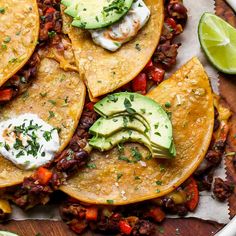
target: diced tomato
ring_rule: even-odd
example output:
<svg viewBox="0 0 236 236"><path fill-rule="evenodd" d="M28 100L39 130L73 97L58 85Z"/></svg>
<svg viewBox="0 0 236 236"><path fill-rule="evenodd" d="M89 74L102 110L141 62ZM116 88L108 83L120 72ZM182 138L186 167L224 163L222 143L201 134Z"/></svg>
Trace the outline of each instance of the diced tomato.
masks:
<svg viewBox="0 0 236 236"><path fill-rule="evenodd" d="M36 177L40 184L45 185L49 182L53 174L51 171L43 167L40 167L36 172Z"/></svg>
<svg viewBox="0 0 236 236"><path fill-rule="evenodd" d="M148 73L148 74L151 78L154 81L158 83L160 83L164 80L165 70L161 69L157 67L153 66L154 67L150 67Z"/></svg>
<svg viewBox="0 0 236 236"><path fill-rule="evenodd" d="M90 102L85 105L85 106L88 110L92 111L94 108L94 103L92 102Z"/></svg>
<svg viewBox="0 0 236 236"><path fill-rule="evenodd" d="M89 221L96 221L98 216L98 208L96 207L90 207L86 209L86 219Z"/></svg>
<svg viewBox="0 0 236 236"><path fill-rule="evenodd" d="M187 198L186 204L187 208L191 211L194 211L198 204L199 200L199 194L198 187L197 183L193 177L192 177L187 180L187 184L184 190L186 192Z"/></svg>
<svg viewBox="0 0 236 236"><path fill-rule="evenodd" d="M147 64L144 69L147 69L153 66L153 63L151 59Z"/></svg>
<svg viewBox="0 0 236 236"><path fill-rule="evenodd" d="M46 14L53 13L56 11L53 7L49 7L46 11Z"/></svg>
<svg viewBox="0 0 236 236"><path fill-rule="evenodd" d="M45 29L47 30L51 30L53 27L53 22L47 22L45 25Z"/></svg>
<svg viewBox="0 0 236 236"><path fill-rule="evenodd" d="M162 222L165 218L165 214L161 209L160 207L156 207L154 208L153 208L149 211L148 216L149 216L156 222Z"/></svg>
<svg viewBox="0 0 236 236"><path fill-rule="evenodd" d="M165 21L165 22L171 29L175 30L177 25L174 19L172 18L167 18Z"/></svg>
<svg viewBox="0 0 236 236"><path fill-rule="evenodd" d="M228 134L229 130L229 126L226 122L222 122L220 128L220 141L221 139L224 143L226 141Z"/></svg>
<svg viewBox="0 0 236 236"><path fill-rule="evenodd" d="M119 226L121 233L122 233L126 235L130 235L132 231L132 227L124 220L122 220L119 222Z"/></svg>
<svg viewBox="0 0 236 236"><path fill-rule="evenodd" d="M1 90L0 93L0 102L8 101L11 100L11 99L13 95L13 90L11 89L3 89L5 90Z"/></svg>
<svg viewBox="0 0 236 236"><path fill-rule="evenodd" d="M141 73L133 79L132 84L132 88L134 92L141 92L142 94L146 94L147 86L147 77L145 73Z"/></svg>

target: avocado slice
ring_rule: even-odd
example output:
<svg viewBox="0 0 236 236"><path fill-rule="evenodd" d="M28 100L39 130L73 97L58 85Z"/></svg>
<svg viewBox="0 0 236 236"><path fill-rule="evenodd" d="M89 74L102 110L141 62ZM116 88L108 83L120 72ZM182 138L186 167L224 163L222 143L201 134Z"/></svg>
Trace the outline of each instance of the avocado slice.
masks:
<svg viewBox="0 0 236 236"><path fill-rule="evenodd" d="M106 118L121 114L125 112L132 116L139 115L149 124L150 128L150 134L149 132L150 137L151 145L160 149L169 150L172 145L172 125L170 120L167 114L163 108L157 103L153 100L137 93L122 92L120 93L112 94L112 97L107 96L95 104L94 108L97 113Z"/></svg>
<svg viewBox="0 0 236 236"><path fill-rule="evenodd" d="M62 4L67 7L68 7L74 4L75 1L73 0L62 0L61 3Z"/></svg>
<svg viewBox="0 0 236 236"><path fill-rule="evenodd" d="M146 146L150 151L152 154L152 148L150 142L146 136L139 132L134 130L122 130L115 133L108 137L100 136L94 136L89 142L90 145L95 148L101 151L107 151L109 150L120 143L123 143L128 141L137 142L142 144Z"/></svg>
<svg viewBox="0 0 236 236"><path fill-rule="evenodd" d="M89 130L90 134L97 135L107 137L112 135L112 134L117 132L125 128L125 129L129 129L138 131L138 132L142 133L149 138L146 134L148 130L144 124L139 120L134 117L126 116L127 115L114 117L106 119L102 117L97 120Z"/></svg>
<svg viewBox="0 0 236 236"><path fill-rule="evenodd" d="M126 0L122 1L116 0L99 0L101 1L93 0L72 0L70 4L68 0L62 0L62 4L68 7L65 11L65 13L73 17L72 26L91 30L94 29L98 29L106 27L111 25L120 20L129 10L133 4L133 0Z"/></svg>

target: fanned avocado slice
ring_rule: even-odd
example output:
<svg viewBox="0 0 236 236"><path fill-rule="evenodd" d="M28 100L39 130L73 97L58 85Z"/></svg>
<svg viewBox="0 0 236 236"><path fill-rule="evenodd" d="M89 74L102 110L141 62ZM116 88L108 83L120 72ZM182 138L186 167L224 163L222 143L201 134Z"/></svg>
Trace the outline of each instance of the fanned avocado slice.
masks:
<svg viewBox="0 0 236 236"><path fill-rule="evenodd" d="M146 136L141 133L137 131L131 130L124 130L117 132L106 138L107 137L99 136L95 136L90 140L89 144L93 147L101 151L107 151L109 150L120 143L125 143L123 142L131 141L140 143L144 145L152 152L152 148L150 144L150 142Z"/></svg>
<svg viewBox="0 0 236 236"><path fill-rule="evenodd" d="M112 95L112 99L108 96L102 99L102 100L95 104L94 108L97 113L106 118L114 116L126 112L130 115L138 115L145 119L150 126L150 134L149 132L150 137L151 145L156 146L161 149L165 149L170 150L172 143L172 125L170 120L167 114L163 108L157 103L153 100L149 98L136 93L120 92L122 93L117 93Z"/></svg>
<svg viewBox="0 0 236 236"><path fill-rule="evenodd" d="M98 135L107 137L123 129L124 128L138 131L141 133L145 134L148 130L144 124L139 120L134 117L127 116L123 115L125 116L119 116L106 119L102 117L97 120L90 129L89 132L94 135Z"/></svg>
<svg viewBox="0 0 236 236"><path fill-rule="evenodd" d="M62 0L62 4L68 7L65 11L65 13L73 17L72 26L87 29L98 29L106 27L113 24L121 19L128 12L132 5L133 0L99 0L101 1L93 0L72 0L70 4L68 0Z"/></svg>

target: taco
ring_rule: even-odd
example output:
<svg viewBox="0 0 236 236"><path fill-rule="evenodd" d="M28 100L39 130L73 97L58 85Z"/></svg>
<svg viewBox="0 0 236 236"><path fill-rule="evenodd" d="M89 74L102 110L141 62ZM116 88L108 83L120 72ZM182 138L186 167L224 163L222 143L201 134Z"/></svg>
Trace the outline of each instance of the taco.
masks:
<svg viewBox="0 0 236 236"><path fill-rule="evenodd" d="M0 17L1 28L0 39L1 46L0 53L1 58L0 69L0 87L12 76L19 70L24 66L31 56L37 44L38 37L39 31L39 18L37 2L36 0L25 0L19 1L11 0L7 1L1 0L0 5L1 10Z"/></svg>
<svg viewBox="0 0 236 236"><path fill-rule="evenodd" d="M96 151L91 152L91 163L74 177L68 181L66 185L61 187L61 190L73 197L81 201L96 204L107 204L122 205L159 197L167 194L184 182L194 171L203 159L209 147L213 131L214 117L213 97L208 78L201 64L197 58L193 58L170 78L151 91L147 96L162 105L172 117L173 132L173 136L177 154L174 159L151 159L149 155L149 151L142 146L134 143L125 144L121 152L121 147L115 148L105 153ZM135 162L126 161L132 159L138 152L142 157L141 162ZM122 154L123 158L119 158Z"/></svg>
<svg viewBox="0 0 236 236"><path fill-rule="evenodd" d="M60 144L58 152L62 151L67 145L71 139L76 128L81 115L84 103L86 90L84 84L79 78L79 73L72 71L65 71L61 69L59 63L55 60L45 57L41 61L37 75L34 84L29 88L27 92L23 94L2 108L1 113L1 121L21 115L30 113L35 114L50 125L60 130L59 134ZM3 157L0 157L0 188L3 187L10 186L21 183L25 177L31 175L33 171L22 170Z"/></svg>
<svg viewBox="0 0 236 236"><path fill-rule="evenodd" d="M139 72L143 69L150 59L159 41L162 29L164 17L164 5L162 0L146 0L145 3L147 5L151 12L149 20L141 31L137 34L133 40L126 43L116 52L110 52L94 43L89 33L85 30L76 28L71 26L72 19L64 13L64 9L62 6L62 11L64 27L64 33L68 34L71 40L80 74L84 80L88 88L91 99L93 99L103 95L109 93L126 84L139 74Z"/></svg>

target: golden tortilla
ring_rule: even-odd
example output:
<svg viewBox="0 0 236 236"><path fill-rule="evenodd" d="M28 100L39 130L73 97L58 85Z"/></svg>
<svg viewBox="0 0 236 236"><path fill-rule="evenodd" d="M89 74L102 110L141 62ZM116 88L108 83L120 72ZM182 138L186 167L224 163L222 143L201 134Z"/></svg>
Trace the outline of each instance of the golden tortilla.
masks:
<svg viewBox="0 0 236 236"><path fill-rule="evenodd" d="M0 87L12 76L19 70L24 66L31 56L37 44L39 29L39 18L37 2L36 0L0 0L0 6L1 10L0 17L0 26L1 24L0 33Z"/></svg>
<svg viewBox="0 0 236 236"><path fill-rule="evenodd" d="M146 25L133 40L123 45L120 50L114 52L110 52L95 44L92 40L90 34L86 31L70 26L71 18L63 13L64 32L68 34L71 40L80 73L88 88L90 96L92 99L111 92L130 82L145 66L152 56L158 44L161 35L164 17L164 7L163 0L146 0L144 1L151 11L151 17Z"/></svg>
<svg viewBox="0 0 236 236"><path fill-rule="evenodd" d="M172 113L173 135L177 153L176 158L171 160L150 159L148 151L138 144L126 144L122 153L116 148L106 153L94 151L91 155L91 163L95 165L90 165L86 168L82 169L75 177L69 180L65 186L61 187L61 190L75 198L84 202L99 204L109 204L111 199L114 205L121 205L156 198L167 194L184 182L194 171L203 159L207 151L212 137L214 120L213 96L207 75L197 58L193 58L169 79L163 82L156 88L147 95L148 96L164 106L167 102L171 103L171 107L167 110ZM119 160L119 156L122 157L126 156L132 161L132 150L137 149L142 155L142 162L132 163L128 163L123 160Z"/></svg>
<svg viewBox="0 0 236 236"><path fill-rule="evenodd" d="M26 93L25 93L5 106L0 112L1 121L25 113L33 113L38 115L42 119L54 127L57 127L61 129L60 133L59 133L61 145L59 151L62 151L67 145L71 139L76 128L82 112L84 104L86 92L86 89L77 72L69 71L66 72L59 67L59 63L52 59L45 58L41 61L36 80ZM28 176L33 172L29 171L25 171L18 168L9 161L2 157L0 157L0 188L21 183L24 177Z"/></svg>

